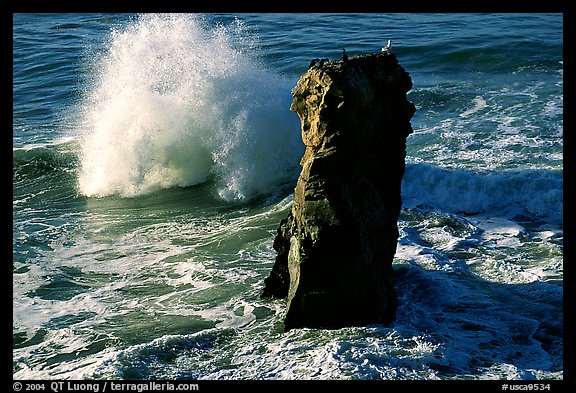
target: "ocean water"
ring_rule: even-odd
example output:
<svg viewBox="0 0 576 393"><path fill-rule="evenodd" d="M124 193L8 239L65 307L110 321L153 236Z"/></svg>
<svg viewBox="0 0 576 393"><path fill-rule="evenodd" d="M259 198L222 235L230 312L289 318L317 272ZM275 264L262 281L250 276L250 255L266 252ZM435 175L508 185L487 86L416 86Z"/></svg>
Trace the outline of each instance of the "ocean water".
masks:
<svg viewBox="0 0 576 393"><path fill-rule="evenodd" d="M13 14L13 379L359 379L406 380L563 379L563 16L559 14L297 14ZM282 332L284 301L259 298L274 261L273 239L279 223L289 212L303 148L298 116L289 111L291 91L312 58L338 59L344 47L350 56L379 51L390 37L400 63L411 75L414 87L407 96L418 108L412 120L414 133L408 137L399 241L394 266L399 304L395 324L327 330L303 329Z"/></svg>

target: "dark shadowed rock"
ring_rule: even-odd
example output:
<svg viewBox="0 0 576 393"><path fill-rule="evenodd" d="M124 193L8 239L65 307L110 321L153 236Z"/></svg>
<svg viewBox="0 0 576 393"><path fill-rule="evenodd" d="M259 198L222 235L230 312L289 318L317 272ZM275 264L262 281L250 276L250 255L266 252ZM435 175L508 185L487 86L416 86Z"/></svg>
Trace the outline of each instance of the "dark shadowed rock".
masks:
<svg viewBox="0 0 576 393"><path fill-rule="evenodd" d="M302 127L302 137L306 149L301 161L302 170L295 189L293 207L288 217L281 222L274 243L277 257L270 276L266 278L263 295L287 299L285 330L301 327L334 328L381 323L387 325L394 320L396 302L392 266L398 238L397 221L401 206L401 183L405 166L405 145L407 136L412 132L410 121L415 111L414 105L406 99L406 94L412 87L411 79L392 53L379 53L333 61L315 62L294 88L291 109L300 116Z"/></svg>

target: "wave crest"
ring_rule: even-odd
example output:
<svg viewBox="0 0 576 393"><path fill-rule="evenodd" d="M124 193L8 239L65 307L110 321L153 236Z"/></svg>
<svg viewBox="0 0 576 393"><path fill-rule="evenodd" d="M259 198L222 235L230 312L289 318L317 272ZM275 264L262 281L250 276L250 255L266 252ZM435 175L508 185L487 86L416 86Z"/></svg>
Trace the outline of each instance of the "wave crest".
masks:
<svg viewBox="0 0 576 393"><path fill-rule="evenodd" d="M563 222L563 178L561 170L512 170L497 172L474 172L466 170L450 170L426 164L408 162L403 180L403 207L413 207L417 205L429 205L444 211L458 213L462 212L473 214L494 211L504 214L514 214L518 212L528 212L537 216L546 217L552 221Z"/></svg>

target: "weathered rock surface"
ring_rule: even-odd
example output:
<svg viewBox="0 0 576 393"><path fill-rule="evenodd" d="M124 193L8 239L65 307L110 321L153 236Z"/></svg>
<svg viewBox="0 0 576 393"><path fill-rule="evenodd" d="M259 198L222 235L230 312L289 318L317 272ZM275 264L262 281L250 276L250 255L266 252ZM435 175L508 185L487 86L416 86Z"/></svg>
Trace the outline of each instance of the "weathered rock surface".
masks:
<svg viewBox="0 0 576 393"><path fill-rule="evenodd" d="M301 161L302 170L295 189L293 207L288 217L281 222L274 243L277 257L262 295L287 299L285 330L302 327L333 328L381 323L387 325L394 320L396 303L392 265L398 238L397 222L401 206L401 183L405 167L405 140L412 131L410 121L415 111L414 105L406 99L406 94L412 87L412 80L393 54L384 52L334 61L322 61L313 66L302 76L293 90L292 110L300 116L302 127L302 136L306 149Z"/></svg>

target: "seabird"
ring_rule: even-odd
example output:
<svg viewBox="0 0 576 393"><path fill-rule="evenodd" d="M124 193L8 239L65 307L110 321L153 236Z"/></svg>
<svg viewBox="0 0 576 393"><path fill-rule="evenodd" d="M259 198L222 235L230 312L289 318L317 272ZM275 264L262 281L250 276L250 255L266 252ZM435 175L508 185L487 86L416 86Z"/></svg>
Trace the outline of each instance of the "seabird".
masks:
<svg viewBox="0 0 576 393"><path fill-rule="evenodd" d="M344 63L348 62L348 56L347 56L345 48L343 48L342 51L342 59Z"/></svg>
<svg viewBox="0 0 576 393"><path fill-rule="evenodd" d="M393 40L389 39L386 46L382 48L382 52L387 52L387 53L389 52L392 45L392 41Z"/></svg>
<svg viewBox="0 0 576 393"><path fill-rule="evenodd" d="M319 63L319 59L317 58L313 59L312 59L309 64L309 69L315 66L318 61Z"/></svg>

